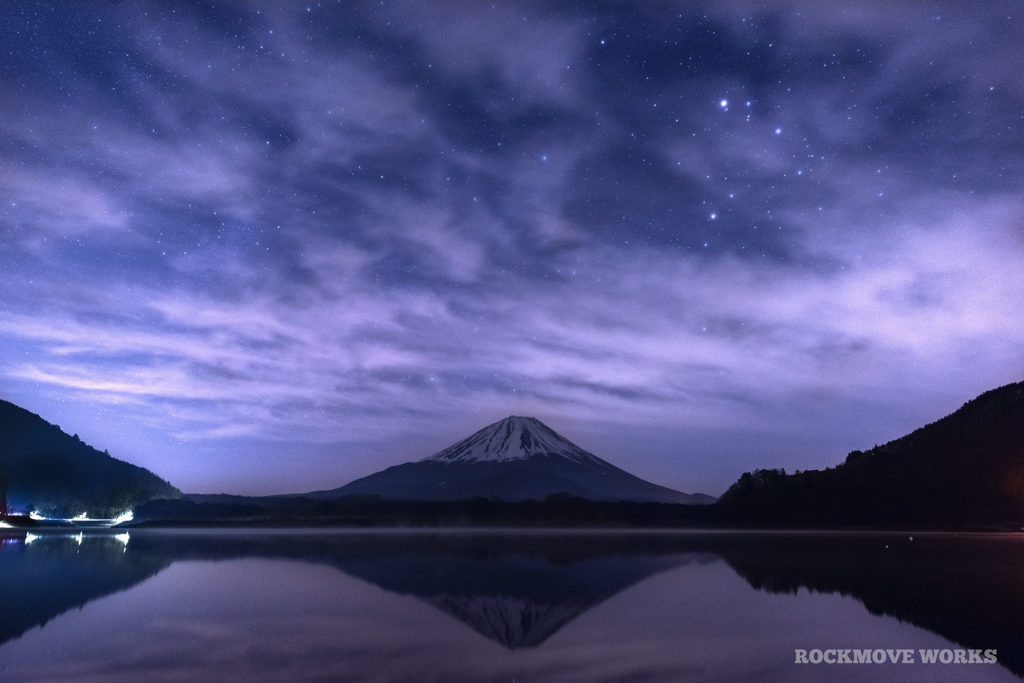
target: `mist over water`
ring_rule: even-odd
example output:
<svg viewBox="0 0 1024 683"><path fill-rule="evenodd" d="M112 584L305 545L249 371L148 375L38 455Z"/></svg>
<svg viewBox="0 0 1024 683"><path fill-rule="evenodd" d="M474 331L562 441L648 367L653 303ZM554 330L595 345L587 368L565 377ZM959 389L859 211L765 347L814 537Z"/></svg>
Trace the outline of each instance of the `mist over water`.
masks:
<svg viewBox="0 0 1024 683"><path fill-rule="evenodd" d="M119 536L11 533L0 538L0 680L52 680L467 680L650 681L756 679L761 680L1021 680L1024 662L1015 648L1024 634L1024 538L1013 536L854 534L811 535L711 533L323 532L269 531L172 532L146 530ZM998 664L794 664L795 649L998 649Z"/></svg>

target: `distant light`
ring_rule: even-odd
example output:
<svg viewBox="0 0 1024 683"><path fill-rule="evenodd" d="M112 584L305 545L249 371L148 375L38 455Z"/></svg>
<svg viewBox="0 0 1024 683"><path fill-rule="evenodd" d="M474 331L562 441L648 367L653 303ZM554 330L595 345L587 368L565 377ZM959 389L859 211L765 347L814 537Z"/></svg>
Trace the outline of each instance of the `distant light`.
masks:
<svg viewBox="0 0 1024 683"><path fill-rule="evenodd" d="M0 528L14 528L9 523L2 521L0 521Z"/></svg>
<svg viewBox="0 0 1024 683"><path fill-rule="evenodd" d="M86 512L84 512L72 518L70 518L74 521L85 521L89 519Z"/></svg>
<svg viewBox="0 0 1024 683"><path fill-rule="evenodd" d="M32 520L39 521L45 521L47 518L41 514L38 510L34 510L30 512L29 516Z"/></svg>
<svg viewBox="0 0 1024 683"><path fill-rule="evenodd" d="M716 220L718 216L717 217L717 213L714 213L714 212L710 214L709 218L712 220Z"/></svg>
<svg viewBox="0 0 1024 683"><path fill-rule="evenodd" d="M719 102L719 104L720 108L725 109L728 107L728 100L723 98Z"/></svg>
<svg viewBox="0 0 1024 683"><path fill-rule="evenodd" d="M777 127L776 129L775 127L774 134L777 135L781 135L782 132L782 128L781 127Z"/></svg>
<svg viewBox="0 0 1024 683"><path fill-rule="evenodd" d="M112 525L116 525L125 522L129 522L133 520L133 511L130 509L120 515L119 515L112 520Z"/></svg>

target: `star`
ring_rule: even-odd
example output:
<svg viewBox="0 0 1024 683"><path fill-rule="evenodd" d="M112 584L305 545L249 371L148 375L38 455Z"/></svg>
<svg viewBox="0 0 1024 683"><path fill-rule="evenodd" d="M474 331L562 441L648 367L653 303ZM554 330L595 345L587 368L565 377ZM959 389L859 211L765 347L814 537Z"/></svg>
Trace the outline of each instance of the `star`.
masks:
<svg viewBox="0 0 1024 683"><path fill-rule="evenodd" d="M856 20L783 2L752 22L746 0L722 0L708 17L696 3L574 3L570 12L539 12L531 0L490 3L418 3L415 15L375 3L354 3L343 12L323 12L316 0L302 0L265 12L187 2L157 16L130 3L39 13L0 1L6 60L0 74L2 143L0 147L0 296L0 397L77 426L76 411L94 443L132 456L186 490L281 493L339 485L368 467L362 453L418 454L409 434L439 445L474 427L473 413L496 417L522 410L592 428L597 444L607 420L665 428L649 455L671 483L719 494L753 466L827 466L849 448L912 423L1000 382L1017 381L1024 362L1024 328L1009 323L1023 298L1019 211L1005 189L1024 184L1024 150L1011 144L1023 121L1007 56L1020 52L1013 33L985 27L1024 22L1024 3L950 3L942 25L932 23L933 3L901 3L899 43L885 24L885 4L863 3ZM777 406L789 415L753 439L721 432L711 449L737 458L704 460L701 422L764 426L759 406ZM690 314L728 319L694 365L651 351L694 336ZM698 482L671 465L679 442L689 442ZM686 305L687 316L652 316L651 301ZM78 19L103 20L82 50ZM690 405L678 385L724 399ZM177 450L164 434L189 436L189 452ZM949 132L969 121L971 145ZM252 447L262 454L259 469L244 464ZM929 69L906 69L906 53ZM721 384L702 368L725 370Z"/></svg>

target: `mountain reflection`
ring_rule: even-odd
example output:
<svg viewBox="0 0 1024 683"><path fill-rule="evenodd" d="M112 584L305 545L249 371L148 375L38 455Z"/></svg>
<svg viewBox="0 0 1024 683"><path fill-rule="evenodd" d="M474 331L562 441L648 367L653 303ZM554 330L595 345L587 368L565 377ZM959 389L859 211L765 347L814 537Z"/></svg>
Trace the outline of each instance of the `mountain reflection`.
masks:
<svg viewBox="0 0 1024 683"><path fill-rule="evenodd" d="M501 533L461 533L369 534L234 536L144 536L133 542L133 551L169 552L192 559L212 560L245 557L288 558L332 566L349 575L392 592L414 596L456 618L484 636L512 649L538 646L579 615L625 589L658 572L696 560L713 561L714 555L680 554L672 541L625 535L610 536L533 534L524 536Z"/></svg>
<svg viewBox="0 0 1024 683"><path fill-rule="evenodd" d="M169 560L142 553L127 552L127 536L108 534L42 534L22 533L17 535L4 534L0 540L0 644L19 636L33 627L41 626L62 613L137 584L159 572L170 564Z"/></svg>
<svg viewBox="0 0 1024 683"><path fill-rule="evenodd" d="M27 545L24 536L0 538L0 644L66 611L139 583L179 560L206 561L254 558L281 559L326 565L388 591L415 597L464 623L477 632L509 649L538 647L574 619L618 593L659 572L689 563L723 561L756 590L790 594L800 589L846 596L861 601L872 614L886 615L931 631L965 648L998 649L998 662L1021 677L1024 672L1024 561L1024 537L1017 535L950 535L848 534L636 533L516 534L509 532L436 533L316 532L165 532L132 530L130 544L111 536L43 536Z"/></svg>
<svg viewBox="0 0 1024 683"><path fill-rule="evenodd" d="M415 548L381 545L364 556L338 558L333 564L347 573L391 591L417 597L462 621L479 633L511 649L538 646L579 615L651 575L692 560L697 556L666 553L664 548L626 548L622 543L606 545L608 539L537 537L528 538L500 537L435 537Z"/></svg>
<svg viewBox="0 0 1024 683"><path fill-rule="evenodd" d="M727 563L756 589L777 593L792 593L801 588L820 593L836 593L858 599L872 614L890 616L932 631L966 648L998 650L998 662L1021 677L1024 673L1024 534L986 534L968 535L938 534L914 535L853 535L753 536L742 543L724 544L717 550Z"/></svg>

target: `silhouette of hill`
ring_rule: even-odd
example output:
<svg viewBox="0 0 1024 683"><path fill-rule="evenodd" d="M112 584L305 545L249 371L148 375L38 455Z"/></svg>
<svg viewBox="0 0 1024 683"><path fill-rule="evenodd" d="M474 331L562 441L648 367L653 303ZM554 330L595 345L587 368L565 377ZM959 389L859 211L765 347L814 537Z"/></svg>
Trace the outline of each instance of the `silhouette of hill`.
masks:
<svg viewBox="0 0 1024 683"><path fill-rule="evenodd" d="M1024 523L1024 382L1008 385L982 394L953 413L910 434L867 451L854 451L837 467L786 474L783 470L760 470L743 474L719 500L723 520L767 525L820 526L845 525L914 525L935 526L1002 525L1018 526Z"/></svg>
<svg viewBox="0 0 1024 683"><path fill-rule="evenodd" d="M155 499L179 497L180 491L148 470L114 458L82 442L77 435L71 436L34 414L9 402L0 400L0 475L0 479L6 479L6 497L11 510L29 511L35 509L49 515L69 517L84 512L93 517L113 517L138 504Z"/></svg>

